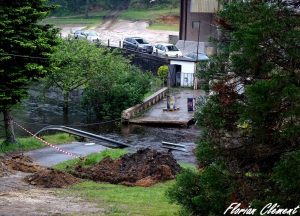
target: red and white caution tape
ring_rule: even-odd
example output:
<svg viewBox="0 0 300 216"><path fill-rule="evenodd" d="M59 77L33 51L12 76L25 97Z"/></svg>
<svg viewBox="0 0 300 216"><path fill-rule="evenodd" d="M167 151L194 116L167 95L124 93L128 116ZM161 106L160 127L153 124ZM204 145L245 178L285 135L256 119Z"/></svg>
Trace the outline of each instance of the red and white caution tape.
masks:
<svg viewBox="0 0 300 216"><path fill-rule="evenodd" d="M15 125L16 125L20 128L25 131L32 136L42 142L50 147L55 149L56 150L69 156L76 157L74 158L79 158L81 157L77 155L70 152L64 150L58 147L57 146L50 143L37 136L23 127L19 124L17 122L13 121Z"/></svg>

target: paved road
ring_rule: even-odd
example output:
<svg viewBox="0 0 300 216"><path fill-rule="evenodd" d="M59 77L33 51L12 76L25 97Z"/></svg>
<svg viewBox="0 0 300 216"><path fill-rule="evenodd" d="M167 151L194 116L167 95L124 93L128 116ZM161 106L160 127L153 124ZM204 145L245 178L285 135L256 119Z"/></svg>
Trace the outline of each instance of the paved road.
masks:
<svg viewBox="0 0 300 216"><path fill-rule="evenodd" d="M48 147L46 148L40 149L32 151L26 153L26 155L30 156L35 162L41 165L48 166L52 166L61 162L68 160L75 158L74 157L64 154L52 148ZM77 154L81 156L85 156L89 154L99 152L104 150L108 148L105 147L100 145L91 145L88 143L83 143L77 142L75 143L60 145L57 146L62 149L71 153Z"/></svg>

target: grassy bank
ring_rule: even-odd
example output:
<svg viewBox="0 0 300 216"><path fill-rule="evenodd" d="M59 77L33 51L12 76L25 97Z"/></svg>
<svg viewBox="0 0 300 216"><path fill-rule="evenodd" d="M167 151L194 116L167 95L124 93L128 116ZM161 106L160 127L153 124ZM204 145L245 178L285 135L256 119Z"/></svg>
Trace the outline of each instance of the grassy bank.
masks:
<svg viewBox="0 0 300 216"><path fill-rule="evenodd" d="M161 30L174 31L178 32L179 30L179 25L173 24L158 23L155 23L151 24L148 28L148 29L153 30Z"/></svg>
<svg viewBox="0 0 300 216"><path fill-rule="evenodd" d="M82 13L82 15L71 16L59 17L50 17L45 19L40 23L46 24L50 24L58 26L63 25L80 25L85 26L88 28L95 26L98 26L102 24L103 18L107 13L107 11L104 11L100 12L94 13L89 16L89 18L85 18L85 17Z"/></svg>
<svg viewBox="0 0 300 216"><path fill-rule="evenodd" d="M93 165L99 162L106 157L111 157L112 159L116 159L127 153L127 150L121 149L108 149L98 153L94 153L89 155L82 161L79 159L75 159L66 161L58 164L54 166L55 169L63 171L68 171L74 169L75 166L79 164L84 167L87 166Z"/></svg>
<svg viewBox="0 0 300 216"><path fill-rule="evenodd" d="M40 141L32 137L28 137L30 138L21 138L17 139L18 143L14 144L6 145L8 144L3 144L3 140L0 139L0 153L5 153L19 151L26 151L38 149L46 147L46 145ZM62 144L71 142L75 141L75 137L65 133L59 133L59 134L43 136L44 140L52 144Z"/></svg>
<svg viewBox="0 0 300 216"><path fill-rule="evenodd" d="M152 23L149 27L149 29L156 30L161 30L178 31L180 25L176 24L167 24L162 22L158 22L157 19L164 16L174 15L179 16L179 8L175 8L167 9L161 8L163 9L129 9L124 11L119 15L119 19L139 21L143 20L152 21ZM50 17L45 19L40 23L47 24L51 24L57 26L69 25L80 26L84 26L87 28L89 28L101 25L103 21L103 17L109 12L107 11L103 11L101 12L95 12L91 13L89 18L85 18L84 14L76 15L72 16L54 17Z"/></svg>
<svg viewBox="0 0 300 216"><path fill-rule="evenodd" d="M174 181L170 181L163 183L157 184L151 187L146 188L140 187L129 187L120 185L116 185L105 183L97 183L88 181L73 186L67 190L62 192L72 196L81 197L86 200L92 201L104 209L105 212L104 215L113 216L135 215L152 216L171 216L176 215L179 209L178 205L170 204L165 195L166 190L174 183Z"/></svg>
<svg viewBox="0 0 300 216"><path fill-rule="evenodd" d="M124 11L121 13L119 18L121 19L130 20L155 20L159 18L160 17L168 15L179 15L179 8L174 8L170 9L150 9L146 10L136 9L131 9Z"/></svg>

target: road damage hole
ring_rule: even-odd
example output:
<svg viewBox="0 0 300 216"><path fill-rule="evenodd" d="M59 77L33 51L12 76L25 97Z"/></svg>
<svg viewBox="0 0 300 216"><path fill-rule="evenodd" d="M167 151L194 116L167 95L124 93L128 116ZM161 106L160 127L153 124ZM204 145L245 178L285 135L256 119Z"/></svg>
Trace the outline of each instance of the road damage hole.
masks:
<svg viewBox="0 0 300 216"><path fill-rule="evenodd" d="M174 179L176 175L181 169L179 165L176 161L171 153L167 152L159 152L155 150L148 149L140 150L133 154L127 154L116 160L112 160L112 159L108 157L104 159L94 166L88 167L77 166L72 174L78 177L100 182L108 182L114 184L121 184L131 186L143 186L145 187L150 186L162 181Z"/></svg>

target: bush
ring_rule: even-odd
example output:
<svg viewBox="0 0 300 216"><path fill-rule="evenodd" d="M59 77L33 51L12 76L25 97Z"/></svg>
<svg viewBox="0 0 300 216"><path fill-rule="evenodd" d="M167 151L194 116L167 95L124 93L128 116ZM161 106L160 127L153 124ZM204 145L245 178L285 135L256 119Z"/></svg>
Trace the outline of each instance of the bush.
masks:
<svg viewBox="0 0 300 216"><path fill-rule="evenodd" d="M228 174L221 165L212 164L203 171L199 173L187 169L177 176L176 180L176 184L171 187L167 192L167 196L173 201L181 205L184 209L185 214L189 213L192 215L201 215L205 216L210 215L221 215L224 211L226 205L231 194L232 189L231 186L232 182L229 182Z"/></svg>
<svg viewBox="0 0 300 216"><path fill-rule="evenodd" d="M207 166L214 162L216 162L217 155L217 151L214 148L212 143L205 139L201 139L197 144L197 147L196 156L198 160L202 167L203 166Z"/></svg>
<svg viewBox="0 0 300 216"><path fill-rule="evenodd" d="M162 65L164 66L160 66L157 72L158 75L163 81L164 84L168 76L169 69L167 65Z"/></svg>
<svg viewBox="0 0 300 216"><path fill-rule="evenodd" d="M211 93L206 102L199 107L195 117L199 126L204 127L205 135L201 139L197 151L197 157L201 164L205 167L203 172L197 173L186 172L180 176L169 194L173 201L178 203L193 215L221 215L232 201L248 206L262 207L269 203L277 203L284 208L294 208L299 205L300 171L299 165L300 159L299 149L300 145L300 126L299 109L300 101L299 70L300 60L299 43L300 39L299 24L295 11L297 6L290 1L245 1L240 0L226 2L219 13L221 34L217 42L218 54L198 71L198 76L206 82L211 81ZM229 174L221 171L222 167L213 164L224 164L224 168Z"/></svg>
<svg viewBox="0 0 300 216"><path fill-rule="evenodd" d="M110 119L119 118L123 110L139 103L143 100L144 96L150 89L151 75L143 72L137 68L132 66L121 56L115 55L113 59L108 59L105 68L107 70L102 72L104 73L99 73L94 79L89 82L85 90L84 95L84 104L89 107L92 107L95 112L98 119Z"/></svg>
<svg viewBox="0 0 300 216"><path fill-rule="evenodd" d="M280 200L281 203L285 203L290 206L294 206L299 205L300 195L300 150L296 151L294 151L287 154L282 157L282 158L273 168L274 172L271 178L272 180L278 188L280 192L277 195L277 199L281 199Z"/></svg>

